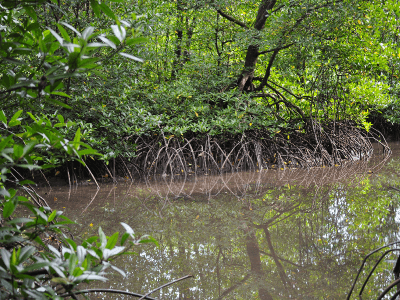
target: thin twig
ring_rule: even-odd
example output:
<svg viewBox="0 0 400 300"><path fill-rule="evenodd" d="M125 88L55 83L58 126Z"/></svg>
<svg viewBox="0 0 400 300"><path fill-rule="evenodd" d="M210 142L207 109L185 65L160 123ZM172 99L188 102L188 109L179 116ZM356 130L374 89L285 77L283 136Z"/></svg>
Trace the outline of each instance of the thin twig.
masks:
<svg viewBox="0 0 400 300"><path fill-rule="evenodd" d="M141 299L153 300L157 300L155 298L144 296L140 294L129 292L121 290L107 289L86 289L88 290L83 290L75 292L74 294L76 295L80 294L84 294L98 292L112 293L129 295L131 296L138 297L142 297ZM63 294L59 296L63 298L69 296L69 294Z"/></svg>
<svg viewBox="0 0 400 300"><path fill-rule="evenodd" d="M157 288L149 292L138 300L146 299L144 298L146 297L154 292L159 290L165 287L173 284L179 281L189 278L193 277L193 275L187 275L185 276L180 278L172 281Z"/></svg>

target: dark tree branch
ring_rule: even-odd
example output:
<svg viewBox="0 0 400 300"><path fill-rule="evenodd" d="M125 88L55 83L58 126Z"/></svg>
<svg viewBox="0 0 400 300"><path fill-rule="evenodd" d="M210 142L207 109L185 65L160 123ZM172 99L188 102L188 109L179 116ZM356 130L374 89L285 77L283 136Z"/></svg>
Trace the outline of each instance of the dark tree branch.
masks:
<svg viewBox="0 0 400 300"><path fill-rule="evenodd" d="M276 0L264 0L260 5L258 11L256 19L254 26L254 28L258 30L262 30L264 28L266 20L268 17L268 13L267 11L272 9L276 3Z"/></svg>
<svg viewBox="0 0 400 300"><path fill-rule="evenodd" d="M145 299L145 297L146 297L154 292L159 290L165 287L173 284L179 281L189 278L193 277L193 275L187 275L185 276L172 281L157 288L149 292L145 295L140 298L139 300Z"/></svg>
<svg viewBox="0 0 400 300"><path fill-rule="evenodd" d="M259 55L260 55L276 51L279 51L290 47L296 43L293 43L280 47L269 50L264 51L260 52L259 51Z"/></svg>
<svg viewBox="0 0 400 300"><path fill-rule="evenodd" d="M144 297L143 295L135 293L125 291L121 290L107 289L86 289L88 290L83 290L75 292L74 294L76 295L80 294L84 294L98 292L110 293L121 294L137 297ZM146 296L146 297L142 299L153 300L157 300L154 298L150 297ZM64 298L70 295L66 293L59 296Z"/></svg>
<svg viewBox="0 0 400 300"><path fill-rule="evenodd" d="M243 23L237 20L229 15L225 13L220 10L217 10L217 11L221 16L234 23L242 27L243 28L248 29L248 27Z"/></svg>
<svg viewBox="0 0 400 300"><path fill-rule="evenodd" d="M268 80L269 82L282 89L286 92L293 96L294 97L298 99L304 98L301 96L297 96L295 95L287 89L283 87L278 85L278 84L275 83L270 80Z"/></svg>
<svg viewBox="0 0 400 300"><path fill-rule="evenodd" d="M264 77L261 82L259 86L256 89L256 91L258 91L262 90L264 86L266 86L268 80L270 75L270 73L272 66L277 54L278 54L279 50L275 50L271 56L269 60L268 64Z"/></svg>
<svg viewBox="0 0 400 300"><path fill-rule="evenodd" d="M285 105L294 109L298 112L301 117L302 117L303 121L307 121L307 119L303 112L300 108L293 104L289 101L277 90L273 87L267 84L266 83L266 87L267 87L272 90L278 95L280 96L283 103L285 103Z"/></svg>

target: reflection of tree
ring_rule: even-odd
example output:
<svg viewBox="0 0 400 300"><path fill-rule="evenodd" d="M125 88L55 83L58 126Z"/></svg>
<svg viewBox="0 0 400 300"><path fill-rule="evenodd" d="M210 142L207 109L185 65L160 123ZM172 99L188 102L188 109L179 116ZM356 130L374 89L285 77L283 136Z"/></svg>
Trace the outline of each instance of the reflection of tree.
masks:
<svg viewBox="0 0 400 300"><path fill-rule="evenodd" d="M188 274L196 275L194 280L184 282L161 292L160 299L247 299L251 298L268 299L320 299L325 298L344 299L364 253L381 245L386 237L395 238L398 234L398 222L395 217L399 206L393 200L396 195L386 190L388 176L368 175L367 171L372 169L365 161L354 165L355 171L349 167L300 171L270 172L268 176L259 173L228 175L221 178L211 177L171 183L167 186L148 183L149 190L134 186L118 192L125 194L116 205L117 214L102 224L103 228L122 221L131 224L137 233L151 232L160 243L160 249L144 249L138 257L122 258L121 267L129 272L126 282L117 281L117 286L146 292L172 279ZM99 210L104 204L85 211L85 218L91 220L100 215ZM308 181L301 176L311 176ZM390 185L396 185L393 178ZM384 272L383 267L377 272Z"/></svg>
<svg viewBox="0 0 400 300"><path fill-rule="evenodd" d="M251 267L251 272L253 276L254 281L256 282L256 286L258 291L258 295L261 300L272 300L273 298L271 294L269 293L267 288L268 284L266 278L265 273L263 270L261 261L259 248L258 241L256 237L255 232L252 228L247 227L247 225L244 225L246 234L246 246L247 254L249 258Z"/></svg>

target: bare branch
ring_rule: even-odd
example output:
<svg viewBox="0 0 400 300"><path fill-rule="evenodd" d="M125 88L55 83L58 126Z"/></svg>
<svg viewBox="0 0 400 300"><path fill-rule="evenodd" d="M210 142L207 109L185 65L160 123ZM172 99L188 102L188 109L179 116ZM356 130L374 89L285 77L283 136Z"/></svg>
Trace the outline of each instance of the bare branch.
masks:
<svg viewBox="0 0 400 300"><path fill-rule="evenodd" d="M173 284L179 281L189 278L193 277L193 275L187 275L185 276L172 281L157 288L149 292L138 300L146 299L144 298L156 291L161 289L165 287Z"/></svg>

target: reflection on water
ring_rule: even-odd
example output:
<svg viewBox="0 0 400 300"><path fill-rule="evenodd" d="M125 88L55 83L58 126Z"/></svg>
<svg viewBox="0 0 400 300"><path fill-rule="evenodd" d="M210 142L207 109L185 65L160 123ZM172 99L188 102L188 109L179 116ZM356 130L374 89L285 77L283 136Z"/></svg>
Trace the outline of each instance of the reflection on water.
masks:
<svg viewBox="0 0 400 300"><path fill-rule="evenodd" d="M364 256L373 249L399 238L400 211L399 198L400 193L387 187L400 185L400 148L398 144L391 144L393 155L385 160L375 150L375 158L368 162L362 161L340 167L303 170L269 170L260 172L227 174L220 176L186 177L173 180L167 177L151 178L148 182L105 185L99 190L92 186L69 188L59 188L47 192L46 199L55 209L64 210L69 217L79 223L72 229L75 236L86 238L96 233L99 226L109 235L122 229L120 222L128 223L139 234L150 234L160 242L159 249L152 245L140 245L135 250L139 255L122 257L118 265L127 272L126 279L116 274L108 285L114 288L145 293L173 279L192 273L194 278L179 282L151 295L161 299L345 299ZM373 299L392 279L392 262L386 262L378 267L373 278L364 291L363 299ZM355 298L363 280L353 294ZM99 299L111 297L98 294ZM360 276L365 279L368 272Z"/></svg>

